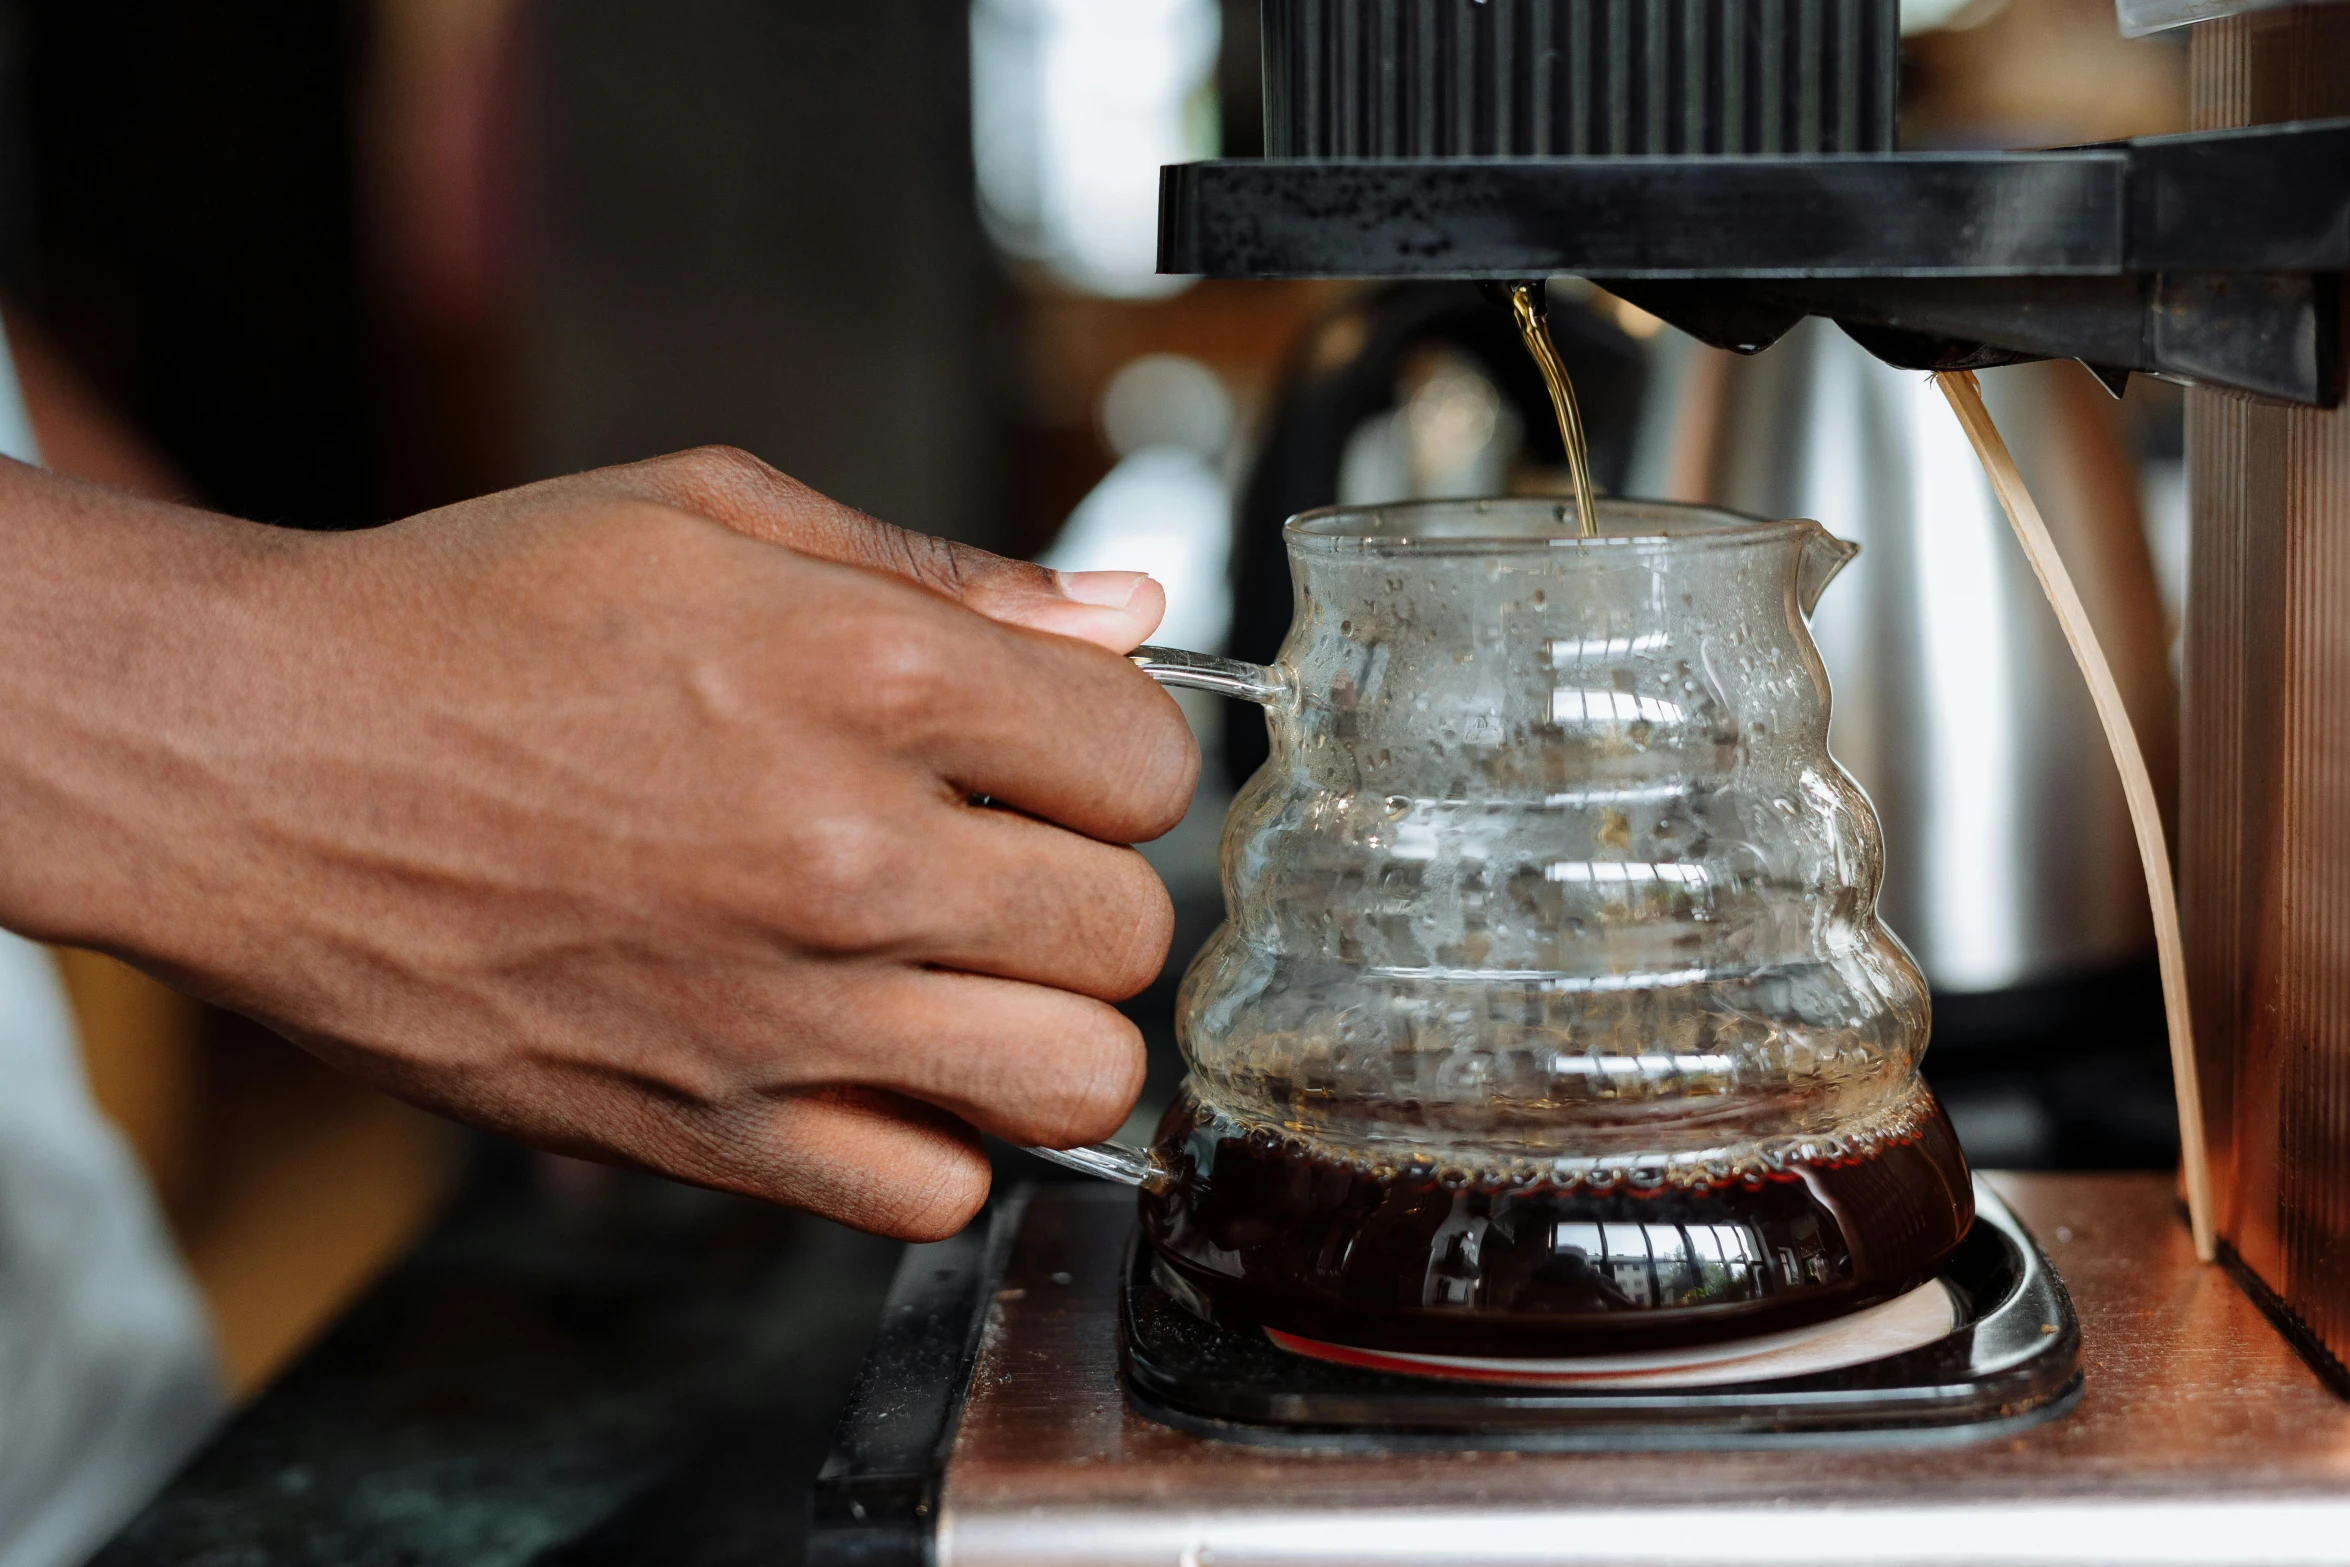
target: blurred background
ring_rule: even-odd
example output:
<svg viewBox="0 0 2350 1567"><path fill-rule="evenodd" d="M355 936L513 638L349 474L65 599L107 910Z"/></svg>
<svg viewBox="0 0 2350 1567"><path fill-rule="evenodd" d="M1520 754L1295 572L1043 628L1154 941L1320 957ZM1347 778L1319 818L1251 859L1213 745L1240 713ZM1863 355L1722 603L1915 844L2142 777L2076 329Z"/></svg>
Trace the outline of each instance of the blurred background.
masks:
<svg viewBox="0 0 2350 1567"><path fill-rule="evenodd" d="M12 1L0 10L0 292L54 467L295 527L361 527L502 486L706 442L731 442L886 520L1066 567L1144 567L1169 589L1165 642L1266 657L1289 610L1276 530L1289 510L1334 501L1557 488L1558 443L1504 321L1462 284L1193 283L1152 272L1159 164L1260 150L1255 0L664 0L218 0L199 8L134 0ZM2035 621L2015 620L2015 659L1939 706L1961 730L1918 736L1867 722L1885 703L1840 685L1838 748L1897 824L1887 910L1938 986L1934 1076L1982 1164L2161 1165L2174 1157L2161 1024L2142 900L2097 865L2102 752L2015 750L2011 815L1973 822L1948 802L1989 799L1974 735L2062 733L2077 717L2014 717L2075 676ZM62 953L97 1097L137 1149L214 1315L234 1390L257 1388L459 1191L502 1182L576 1218L642 1185L457 1137L233 1018L189 1004L105 958ZM1603 489L1806 509L1891 562L1905 558L1866 503L1827 482L1842 447L1800 472L1744 451L1745 431L1811 451L1844 405L1900 410L1923 391L1814 332L1743 366L1581 282L1558 281L1552 313L1582 391ZM2163 776L2185 541L2178 395L2139 377L2117 402L2070 364L1991 372L2069 555L2112 587L2098 610ZM2186 128L2181 35L2124 41L2108 0L1923 0L1905 7L1904 140L1917 147L2041 146ZM1220 914L1213 850L1228 792L1262 754L1262 735L1204 702L1188 710L1211 758L1193 814L1149 853L1175 893L1181 924L1167 978L1131 1006L1154 1050L1140 1133L1179 1075L1170 1024L1174 976ZM2009 832L2035 810L2017 863L2104 901L2016 915L2025 873L1976 887L1967 832ZM1875 584L1822 644L1857 660L1904 614L1897 585ZM810 1247L842 1289L879 1291L890 1250L837 1236ZM1916 568L1981 575L1986 603L2018 604L1981 550ZM1919 516L1975 480L1913 461ZM862 1345L845 1340L816 1381L844 1382ZM1975 902L1952 911L1920 889L1966 883ZM1766 423L1799 404L1821 411L1807 432Z"/></svg>

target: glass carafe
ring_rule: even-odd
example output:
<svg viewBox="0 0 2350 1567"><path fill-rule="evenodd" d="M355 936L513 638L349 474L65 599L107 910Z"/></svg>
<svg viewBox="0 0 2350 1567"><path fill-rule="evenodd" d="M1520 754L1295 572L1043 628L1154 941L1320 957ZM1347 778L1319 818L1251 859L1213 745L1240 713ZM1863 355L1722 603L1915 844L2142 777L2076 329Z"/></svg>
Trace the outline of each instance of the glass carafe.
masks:
<svg viewBox="0 0 2350 1567"><path fill-rule="evenodd" d="M1297 595L1294 624L1273 667L1162 654L1153 673L1264 703L1272 755L1234 801L1221 847L1228 920L1192 962L1181 987L1177 1026L1190 1073L1150 1152L1141 1212L1159 1281L1207 1316L1354 1345L1444 1353L1567 1353L1770 1331L1888 1299L1929 1280L1972 1221L1969 1177L1947 1121L1917 1072L1930 1017L1921 973L1874 912L1882 845L1870 803L1827 753L1830 690L1805 617L1853 549L1809 520L1769 521L1666 503L1603 502L1597 537L1579 537L1571 507L1527 498L1334 509L1299 516L1285 530Z"/></svg>

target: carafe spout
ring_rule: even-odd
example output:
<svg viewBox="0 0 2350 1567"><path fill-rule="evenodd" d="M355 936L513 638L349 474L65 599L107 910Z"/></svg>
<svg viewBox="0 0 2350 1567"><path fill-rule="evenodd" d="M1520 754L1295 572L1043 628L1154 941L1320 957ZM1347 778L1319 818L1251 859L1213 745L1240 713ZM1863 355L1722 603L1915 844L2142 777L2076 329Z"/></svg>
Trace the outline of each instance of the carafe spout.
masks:
<svg viewBox="0 0 2350 1567"><path fill-rule="evenodd" d="M1808 621L1824 589L1860 551L1860 545L1836 536L1817 523L1812 523L1812 531L1800 547L1796 584L1799 607Z"/></svg>

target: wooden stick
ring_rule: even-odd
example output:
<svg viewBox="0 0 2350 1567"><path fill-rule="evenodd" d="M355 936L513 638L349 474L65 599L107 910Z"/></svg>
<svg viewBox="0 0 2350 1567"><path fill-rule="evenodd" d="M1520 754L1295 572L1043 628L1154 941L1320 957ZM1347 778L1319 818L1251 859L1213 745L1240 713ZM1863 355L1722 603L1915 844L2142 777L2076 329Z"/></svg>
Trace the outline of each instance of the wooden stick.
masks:
<svg viewBox="0 0 2350 1567"><path fill-rule="evenodd" d="M1937 372L1934 377L1966 432L2057 619L2087 685L2123 785L2152 906L2175 1086L2185 1184L2194 1246L2199 1260L2210 1263L2216 1255L2210 1185L2178 907L2171 866L2151 778L2112 672L2084 607L2014 461L1982 401L1979 385L1971 371Z"/></svg>

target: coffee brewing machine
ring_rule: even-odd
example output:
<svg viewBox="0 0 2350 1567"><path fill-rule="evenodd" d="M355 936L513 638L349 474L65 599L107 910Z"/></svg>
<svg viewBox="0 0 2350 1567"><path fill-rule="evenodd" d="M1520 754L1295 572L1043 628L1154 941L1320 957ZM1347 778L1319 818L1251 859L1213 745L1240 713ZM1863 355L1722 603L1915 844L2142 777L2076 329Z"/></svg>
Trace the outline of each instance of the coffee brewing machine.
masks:
<svg viewBox="0 0 2350 1567"><path fill-rule="evenodd" d="M2042 152L1896 153L1897 17L1893 0L1264 0L1265 157L1169 167L1162 182L1161 269L1223 277L1586 278L1714 347L1755 354L1807 317L1825 317L1886 363L1923 372L2077 358L2117 392L2133 372L2186 382L2193 559L2184 638L2178 878L2219 1265L2198 1263L2167 1177L1976 1176L1974 1227L1941 1272L1949 1309L1922 1338L1868 1313L1775 1339L1567 1363L1311 1356L1191 1312L1134 1245L1134 1196L1109 1185L1025 1188L958 1239L910 1250L816 1495L815 1560L840 1563L2231 1562L2350 1561L2350 644L2350 414L2342 410L2344 272L2350 272L2350 5L2192 4L2193 133ZM1577 1241L1628 1289L1656 1289L1713 1240L1681 1234L1672 1253L1635 1223Z"/></svg>

